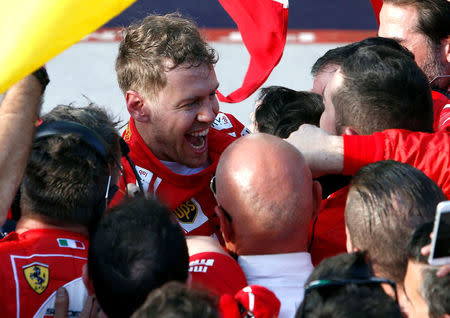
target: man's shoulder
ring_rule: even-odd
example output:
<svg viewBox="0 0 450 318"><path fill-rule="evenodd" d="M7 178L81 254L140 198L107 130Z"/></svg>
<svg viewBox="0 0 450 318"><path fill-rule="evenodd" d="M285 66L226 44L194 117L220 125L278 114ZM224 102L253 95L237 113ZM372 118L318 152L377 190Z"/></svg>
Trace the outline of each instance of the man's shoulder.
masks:
<svg viewBox="0 0 450 318"><path fill-rule="evenodd" d="M28 255L42 251L63 253L67 251L71 254L74 254L72 250L76 250L76 254L82 254L87 253L88 245L88 238L80 234L68 231L60 230L39 229L37 230L30 230L19 234L16 232L11 232L10 234L0 241L0 255L9 257L9 253L13 253L19 255Z"/></svg>

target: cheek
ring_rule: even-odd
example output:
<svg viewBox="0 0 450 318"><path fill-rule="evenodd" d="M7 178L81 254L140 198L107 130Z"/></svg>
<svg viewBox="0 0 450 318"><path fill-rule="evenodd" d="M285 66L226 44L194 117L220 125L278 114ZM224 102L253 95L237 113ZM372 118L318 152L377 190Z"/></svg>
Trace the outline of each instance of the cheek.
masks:
<svg viewBox="0 0 450 318"><path fill-rule="evenodd" d="M219 103L217 97L214 97L213 106L212 105L213 112L217 115L219 111Z"/></svg>

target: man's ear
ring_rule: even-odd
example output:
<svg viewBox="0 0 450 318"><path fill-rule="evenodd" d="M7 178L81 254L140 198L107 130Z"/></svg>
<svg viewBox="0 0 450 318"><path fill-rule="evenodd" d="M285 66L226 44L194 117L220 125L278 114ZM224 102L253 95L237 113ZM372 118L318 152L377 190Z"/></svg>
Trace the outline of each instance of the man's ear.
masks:
<svg viewBox="0 0 450 318"><path fill-rule="evenodd" d="M447 63L450 63L450 36L446 37L448 38L442 40L441 43L442 43L445 56L445 59Z"/></svg>
<svg viewBox="0 0 450 318"><path fill-rule="evenodd" d="M321 207L322 199L322 191L321 184L317 181L313 180L313 213L312 218L313 220L319 215Z"/></svg>
<svg viewBox="0 0 450 318"><path fill-rule="evenodd" d="M148 107L144 107L145 103L145 101L143 97L137 92L132 90L130 90L126 92L125 97L128 111L131 117L135 120L139 122L148 122L150 118L147 108Z"/></svg>
<svg viewBox="0 0 450 318"><path fill-rule="evenodd" d="M82 272L82 279L85 286L87 290L89 296L95 295L95 292L92 281L89 276L87 263L83 265Z"/></svg>
<svg viewBox="0 0 450 318"><path fill-rule="evenodd" d="M215 212L219 218L220 225L220 229L224 240L226 242L234 242L234 233L233 228L231 223L225 215L221 207L217 206L215 208Z"/></svg>
<svg viewBox="0 0 450 318"><path fill-rule="evenodd" d="M342 131L342 135L359 135L359 134L355 129L351 127L345 126L343 130Z"/></svg>

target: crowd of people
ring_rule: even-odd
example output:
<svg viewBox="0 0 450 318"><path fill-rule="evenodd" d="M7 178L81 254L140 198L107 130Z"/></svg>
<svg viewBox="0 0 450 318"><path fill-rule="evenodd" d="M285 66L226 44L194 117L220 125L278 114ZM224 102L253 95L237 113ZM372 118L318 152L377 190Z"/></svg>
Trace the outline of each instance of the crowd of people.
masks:
<svg viewBox="0 0 450 318"><path fill-rule="evenodd" d="M3 186L0 190L0 220L3 234L0 243L0 276L4 295L0 305L1 317L268 317L428 317L433 318L450 317L450 264L435 267L427 262L437 204L450 198L450 2L446 0L385 0L380 15L379 36L329 50L311 67L314 83L310 92L276 86L262 88L255 106L253 133L230 114L220 112L216 93L219 83L213 68L218 59L215 50L204 40L194 22L176 13L164 15L153 14L125 29L116 61L116 72L130 118L122 137L110 113L93 103L85 107L59 105L41 117L39 107L49 80L44 67L9 88L0 106L0 139L4 149L0 158Z"/></svg>

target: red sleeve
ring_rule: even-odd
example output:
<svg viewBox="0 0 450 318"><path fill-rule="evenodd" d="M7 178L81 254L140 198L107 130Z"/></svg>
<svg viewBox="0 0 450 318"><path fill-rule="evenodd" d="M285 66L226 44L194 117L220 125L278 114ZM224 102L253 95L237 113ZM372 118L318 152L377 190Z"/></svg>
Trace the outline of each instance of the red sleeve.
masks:
<svg viewBox="0 0 450 318"><path fill-rule="evenodd" d="M378 133L371 135L343 135L344 147L344 164L343 175L353 175L363 166L376 161L383 160L383 153L384 145L383 136Z"/></svg>
<svg viewBox="0 0 450 318"><path fill-rule="evenodd" d="M450 135L445 131L440 131L433 134L394 129L376 133L370 136L344 136L344 173L355 173L361 166L380 160L385 160L390 159L409 164L424 172L429 177L437 183L442 189L446 196L450 198Z"/></svg>

